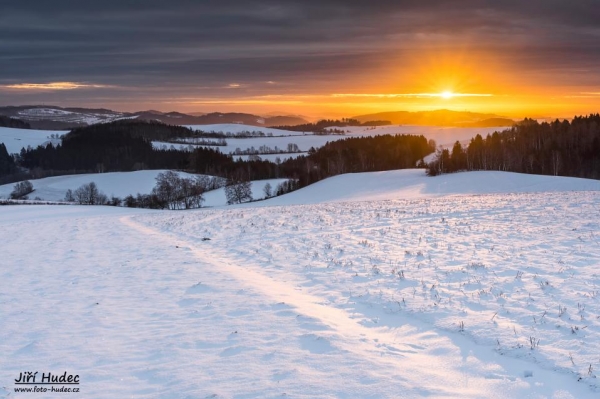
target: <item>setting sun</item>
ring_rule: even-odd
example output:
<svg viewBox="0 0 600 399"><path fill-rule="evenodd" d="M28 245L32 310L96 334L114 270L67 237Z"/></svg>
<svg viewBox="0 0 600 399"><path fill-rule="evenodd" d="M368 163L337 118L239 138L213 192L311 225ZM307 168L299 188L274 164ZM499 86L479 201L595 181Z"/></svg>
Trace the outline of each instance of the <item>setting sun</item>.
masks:
<svg viewBox="0 0 600 399"><path fill-rule="evenodd" d="M445 91L441 93L440 96L445 99L449 99L453 97L455 95L450 91Z"/></svg>

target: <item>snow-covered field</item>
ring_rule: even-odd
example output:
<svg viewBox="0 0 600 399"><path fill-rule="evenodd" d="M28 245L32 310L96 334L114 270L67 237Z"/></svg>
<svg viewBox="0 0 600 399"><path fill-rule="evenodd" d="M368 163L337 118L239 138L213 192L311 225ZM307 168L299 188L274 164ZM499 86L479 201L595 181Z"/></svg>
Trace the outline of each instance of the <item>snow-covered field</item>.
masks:
<svg viewBox="0 0 600 399"><path fill-rule="evenodd" d="M29 146L35 148L40 145L45 145L50 142L54 145L58 144L62 141L59 139L50 139L50 135L61 135L69 132L63 131L50 131L44 130L22 129L0 127L0 143L4 143L9 154L20 152L22 148L26 148Z"/></svg>
<svg viewBox="0 0 600 399"><path fill-rule="evenodd" d="M423 135L429 139L434 139L439 145L451 145L457 140L463 142L479 134L484 137L489 133L505 130L505 127L478 128L468 128L425 126L399 125L390 125L388 126L367 127L361 126L353 126L333 129L340 129L345 131L345 137L368 136L390 134L394 135L401 134L406 134ZM186 127L196 130L201 130L207 132L237 133L242 132L262 132L266 134L271 134L275 137L286 136L297 136L312 135L312 132L300 132L261 127L239 124L215 124L213 125L187 125ZM344 137L333 136L321 136L326 140L323 142L318 140L318 144Z"/></svg>
<svg viewBox="0 0 600 399"><path fill-rule="evenodd" d="M48 201L64 201L66 191L70 189L74 191L81 186L92 182L96 183L98 189L109 197L114 196L124 198L129 195L144 194L150 194L156 183L156 178L159 173L165 172L165 170L146 170L142 171L87 174L60 176L29 180L34 186L34 192L28 195L30 199L39 198ZM227 202L223 188L204 193L205 201L202 205L207 207L224 206ZM269 180L252 181L252 194L254 199L264 199L263 189L268 182L274 190L281 183L288 179L269 179ZM14 188L15 183L0 185L0 198L9 198ZM197 175L182 172L178 172L181 177L191 178Z"/></svg>
<svg viewBox="0 0 600 399"><path fill-rule="evenodd" d="M367 127L352 127L338 128L346 131L345 135L320 135L304 134L297 132L279 131L274 133L272 137L262 137L239 139L226 138L227 146L210 147L227 154L231 153L237 149L246 150L252 147L256 149L264 145L272 148L276 146L280 149L285 149L289 143L297 144L300 150L304 152L308 151L311 147L318 148L329 142L351 137L373 136L386 134L397 135L403 134L422 135L428 139L434 139L438 145L448 149L457 141L466 144L479 133L484 137L489 133L505 130L505 128L464 128L421 126L395 126ZM259 130L267 128L256 128L251 126L230 124L232 125L210 125L212 130L226 132L250 131L254 128ZM165 144L169 149L171 144L155 142L153 144L158 147ZM176 148L188 148L188 145L175 145ZM281 154L286 158L290 155Z"/></svg>
<svg viewBox="0 0 600 399"><path fill-rule="evenodd" d="M32 397L14 393L14 381L23 370L80 374L81 397L194 398L216 397L477 398L595 398L600 391L596 376L600 367L600 182L584 180L484 172L426 178L421 170L339 176L277 199L234 207L186 211L153 211L105 207L0 206L0 283L0 397Z"/></svg>
<svg viewBox="0 0 600 399"><path fill-rule="evenodd" d="M178 150L191 151L198 147L204 147L206 146L196 145L153 141L152 144L155 149L165 150L174 148ZM276 162L278 157L282 162L288 159L295 158L302 155L306 155L306 152L301 152L299 153L286 153L264 154L257 154L263 160L267 160L272 162ZM227 154L231 153L231 148L227 149L227 146L209 146L208 148L215 149ZM233 155L233 160L247 160L250 155ZM255 141L254 144L248 143L245 144L252 144L248 146L242 145L245 150L251 147L258 148L253 146L257 143Z"/></svg>
<svg viewBox="0 0 600 399"><path fill-rule="evenodd" d="M407 169L388 171L339 175L315 183L305 188L280 197L274 198L267 203L260 203L255 205L290 205L313 204L327 202L366 201L393 199L420 199L443 196L451 196L469 194L475 195L499 193L522 193L576 191L600 191L600 181L588 179L534 175L507 172L485 171L467 172L441 175L434 178L426 177L424 169Z"/></svg>
<svg viewBox="0 0 600 399"><path fill-rule="evenodd" d="M209 124L207 125L185 125L185 127L195 130L200 130L204 132L227 133L256 132L263 132L265 135L270 134L274 136L292 136L303 135L303 132L291 131L264 127L241 124Z"/></svg>
<svg viewBox="0 0 600 399"><path fill-rule="evenodd" d="M280 136L268 137L246 138L226 138L227 146L210 146L183 144L174 144L156 141L152 142L155 148L171 148L172 145L179 149L186 149L196 147L205 147L219 150L225 154L233 153L236 149L245 150L252 148L257 150L262 146L266 146L272 149L276 147L280 150L286 150L289 144L296 144L301 152L307 152L311 147L318 148L324 145L328 142L342 139L346 136L332 135L300 135L296 136Z"/></svg>

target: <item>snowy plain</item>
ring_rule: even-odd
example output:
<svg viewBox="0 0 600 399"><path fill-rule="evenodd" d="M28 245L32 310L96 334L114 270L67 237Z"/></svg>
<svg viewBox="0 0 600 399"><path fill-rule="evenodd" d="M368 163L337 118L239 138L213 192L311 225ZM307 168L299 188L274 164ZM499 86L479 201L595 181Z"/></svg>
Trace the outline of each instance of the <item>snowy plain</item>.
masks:
<svg viewBox="0 0 600 399"><path fill-rule="evenodd" d="M186 127L193 130L199 130L205 132L224 133L228 133L257 132L263 132L265 135L270 134L276 137L279 136L295 136L307 134L313 134L309 132L303 132L291 131L279 129L249 125L229 123L231 124L219 124L197 125L183 125Z"/></svg>
<svg viewBox="0 0 600 399"><path fill-rule="evenodd" d="M456 174L429 178L420 170L337 176L291 194L258 203L193 211L155 211L106 207L62 206L0 206L0 282L0 397L22 397L13 392L13 381L22 370L68 371L81 375L81 397L189 398L312 397L379 398L595 398L600 392L596 376L600 367L600 223L600 181L484 172Z"/></svg>
<svg viewBox="0 0 600 399"><path fill-rule="evenodd" d="M237 133L247 131L254 131L273 134L271 137L237 138L226 138L227 146L210 146L209 148L217 149L223 153L228 154L233 153L236 149L245 150L252 148L257 149L263 145L272 148L286 149L288 144L296 144L302 152L308 151L311 147L318 148L323 146L328 142L351 137L360 137L382 135L388 134L393 135L409 134L414 135L422 135L428 139L435 140L438 146L449 148L457 141L466 144L479 133L484 137L496 131L502 131L507 128L501 127L476 128L439 127L433 126L413 126L397 125L373 127L363 127L359 126L339 128L345 131L345 135L316 135L308 133L289 131L245 125L229 124L221 125L191 125L186 127L208 131ZM169 148L173 145L177 149L191 149L200 145L176 144L161 142L152 142L155 148ZM267 155L267 157L279 156L283 160L300 155L298 154L278 154L276 155Z"/></svg>
<svg viewBox="0 0 600 399"><path fill-rule="evenodd" d="M429 139L434 139L439 145L451 145L457 140L462 142L480 134L484 137L488 134L497 131L501 131L507 129L503 127L470 128L450 127L428 126L406 125L390 125L386 126L367 127L363 126L336 127L332 129L344 130L345 135L340 137L347 137L368 136L389 134L393 135L402 134L408 134L423 135ZM239 124L217 124L213 125L186 125L186 127L196 130L201 130L207 132L237 133L244 132L262 132L266 134L271 134L275 137L290 136L299 136L312 135L312 132L302 132L282 130L278 129ZM331 137L335 138L338 136L323 136L331 141Z"/></svg>
<svg viewBox="0 0 600 399"><path fill-rule="evenodd" d="M252 148L257 150L262 146L266 146L272 149L276 147L280 150L286 150L289 144L296 144L301 152L307 152L311 147L318 148L323 146L328 142L343 139L347 136L335 135L311 135L282 136L247 138L225 138L227 145L223 146L213 146L182 144L174 144L166 142L154 141L152 145L156 148L171 148L172 145L179 149L187 149L197 147L204 147L218 150L225 154L233 153L236 149L245 150ZM289 154L276 154L280 156L285 156Z"/></svg>

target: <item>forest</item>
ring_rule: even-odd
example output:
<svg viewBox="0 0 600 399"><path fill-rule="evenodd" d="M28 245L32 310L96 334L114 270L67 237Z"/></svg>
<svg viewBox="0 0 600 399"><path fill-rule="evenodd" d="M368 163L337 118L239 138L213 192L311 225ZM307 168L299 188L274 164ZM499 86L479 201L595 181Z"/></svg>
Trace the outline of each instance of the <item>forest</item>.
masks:
<svg viewBox="0 0 600 399"><path fill-rule="evenodd" d="M526 119L511 128L501 132L496 132L484 138L478 134L465 148L458 142L450 149L437 150L436 159L427 166L428 175L435 175L460 171L493 170L545 175L566 176L600 179L600 114L592 114L588 116L576 116L571 122L567 120L541 123L531 119Z"/></svg>
<svg viewBox="0 0 600 399"><path fill-rule="evenodd" d="M396 136L387 135L372 137L348 138L328 143L319 149L312 148L307 155L277 163L261 160L234 161L232 157L215 150L200 147L191 152L173 149L157 149L152 147L151 140L175 138L192 131L188 129L155 122L133 121L117 121L73 130L64 136L61 145L56 146L50 145L24 149L12 159L0 149L0 175L4 174L4 182L16 181L5 175L15 172L15 168L26 169L28 173L13 174L19 180L57 175L80 173L95 173L152 169L169 169L236 179L251 180L274 178L291 178L297 182L289 188L298 188L337 174L416 167L416 163L435 149L423 136L400 135Z"/></svg>
<svg viewBox="0 0 600 399"><path fill-rule="evenodd" d="M297 178L301 187L302 187L325 178L345 173L353 173L379 171L398 169L415 168L423 158L435 150L435 142L427 140L424 136L404 135L381 135L370 137L354 137L333 141L318 149L311 148L307 156L288 160L282 164L282 169L287 176Z"/></svg>

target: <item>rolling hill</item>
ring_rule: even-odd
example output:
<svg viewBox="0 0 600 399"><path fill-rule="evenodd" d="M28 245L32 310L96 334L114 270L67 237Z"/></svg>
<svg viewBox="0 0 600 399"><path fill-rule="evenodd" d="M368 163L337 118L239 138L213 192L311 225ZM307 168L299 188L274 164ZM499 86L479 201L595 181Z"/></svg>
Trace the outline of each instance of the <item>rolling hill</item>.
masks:
<svg viewBox="0 0 600 399"><path fill-rule="evenodd" d="M62 130L90 125L98 123L104 123L126 118L155 121L176 125L199 125L232 123L266 127L282 125L297 125L307 123L305 119L295 116L272 116L264 117L256 115L243 113L210 113L198 115L193 115L177 112L163 112L152 110L133 112L121 112L104 109L66 108L42 105L34 105L32 106L14 106L0 107L0 115L18 119L27 123L35 129Z"/></svg>

